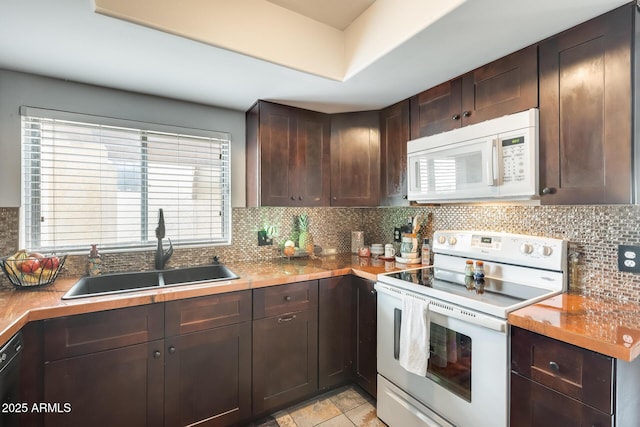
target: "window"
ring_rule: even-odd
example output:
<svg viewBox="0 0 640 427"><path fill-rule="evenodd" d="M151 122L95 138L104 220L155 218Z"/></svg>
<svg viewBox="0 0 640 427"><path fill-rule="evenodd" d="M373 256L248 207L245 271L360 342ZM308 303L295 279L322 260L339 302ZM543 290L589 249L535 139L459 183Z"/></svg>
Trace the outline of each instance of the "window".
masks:
<svg viewBox="0 0 640 427"><path fill-rule="evenodd" d="M193 245L228 244L230 239L230 135L225 133L168 127L24 107L22 111L23 185L21 226L23 246L31 249L65 251L84 250L92 243L97 243L101 249L145 249L156 246L156 230L159 208L163 209L167 236L176 245Z"/></svg>

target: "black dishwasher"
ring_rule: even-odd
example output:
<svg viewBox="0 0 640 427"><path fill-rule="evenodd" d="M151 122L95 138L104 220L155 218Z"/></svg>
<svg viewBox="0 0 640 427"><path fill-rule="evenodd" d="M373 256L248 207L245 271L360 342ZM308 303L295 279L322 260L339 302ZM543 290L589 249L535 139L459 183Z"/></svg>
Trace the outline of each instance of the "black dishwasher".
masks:
<svg viewBox="0 0 640 427"><path fill-rule="evenodd" d="M1 399L0 406L0 427L12 427L18 425L19 407L19 382L20 362L23 345L22 334L18 331L0 350L0 395Z"/></svg>

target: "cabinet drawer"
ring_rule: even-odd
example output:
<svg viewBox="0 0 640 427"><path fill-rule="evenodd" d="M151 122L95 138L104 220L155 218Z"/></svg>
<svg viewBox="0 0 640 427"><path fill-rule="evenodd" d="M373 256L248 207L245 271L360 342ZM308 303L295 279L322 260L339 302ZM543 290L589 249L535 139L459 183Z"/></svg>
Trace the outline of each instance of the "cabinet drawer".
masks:
<svg viewBox="0 0 640 427"><path fill-rule="evenodd" d="M163 304L152 304L141 306L104 311L45 320L44 325L44 351L45 361L49 361L61 359L161 339L164 334Z"/></svg>
<svg viewBox="0 0 640 427"><path fill-rule="evenodd" d="M613 415L606 414L521 376L512 372L511 377L511 394L510 427L517 427L555 426L572 427L590 426L607 427L613 427Z"/></svg>
<svg viewBox="0 0 640 427"><path fill-rule="evenodd" d="M251 320L251 295L250 290L203 297L167 302L165 314L166 322L166 336L170 336L200 331L221 326L229 325Z"/></svg>
<svg viewBox="0 0 640 427"><path fill-rule="evenodd" d="M305 281L283 285L263 288L254 290L253 301L254 319L257 319L305 310L317 306L318 290L318 281Z"/></svg>
<svg viewBox="0 0 640 427"><path fill-rule="evenodd" d="M512 370L543 385L582 402L608 414L613 414L614 359L595 352L578 347L519 328L512 327Z"/></svg>

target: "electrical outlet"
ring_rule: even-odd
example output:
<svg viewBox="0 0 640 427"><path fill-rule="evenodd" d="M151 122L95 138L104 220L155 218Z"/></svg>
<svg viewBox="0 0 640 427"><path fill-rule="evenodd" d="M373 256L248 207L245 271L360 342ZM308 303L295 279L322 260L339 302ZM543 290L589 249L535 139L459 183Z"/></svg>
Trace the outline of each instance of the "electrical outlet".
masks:
<svg viewBox="0 0 640 427"><path fill-rule="evenodd" d="M619 245L618 250L618 267L619 271L629 272L636 273L640 273L640 246L623 245Z"/></svg>
<svg viewBox="0 0 640 427"><path fill-rule="evenodd" d="M403 228L401 227L394 227L394 242L401 242L401 235L403 231Z"/></svg>

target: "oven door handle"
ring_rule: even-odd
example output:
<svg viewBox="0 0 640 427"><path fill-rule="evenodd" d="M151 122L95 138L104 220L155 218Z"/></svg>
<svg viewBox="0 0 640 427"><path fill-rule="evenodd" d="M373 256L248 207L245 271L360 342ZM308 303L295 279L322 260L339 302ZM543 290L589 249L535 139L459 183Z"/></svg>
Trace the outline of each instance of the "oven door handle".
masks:
<svg viewBox="0 0 640 427"><path fill-rule="evenodd" d="M400 336L401 326L402 310L398 308L394 308L394 359L399 360L400 350Z"/></svg>
<svg viewBox="0 0 640 427"><path fill-rule="evenodd" d="M378 293L380 299L382 293L400 300L404 294L412 296L429 302L429 311L435 313L439 314L445 317L453 318L478 326L487 328L502 333L506 333L507 327L507 321L502 319L495 318L481 313L477 313L470 310L464 310L457 306L439 300L435 300L422 295L404 291L378 282L375 287ZM397 322L398 329L401 322ZM394 354L395 352L395 342L394 344ZM394 319L396 315L394 310ZM396 325L394 321L394 330Z"/></svg>

